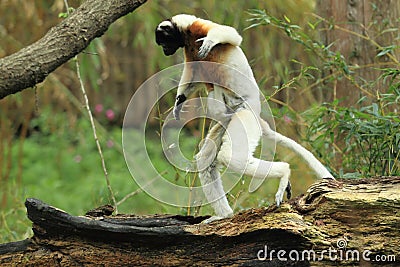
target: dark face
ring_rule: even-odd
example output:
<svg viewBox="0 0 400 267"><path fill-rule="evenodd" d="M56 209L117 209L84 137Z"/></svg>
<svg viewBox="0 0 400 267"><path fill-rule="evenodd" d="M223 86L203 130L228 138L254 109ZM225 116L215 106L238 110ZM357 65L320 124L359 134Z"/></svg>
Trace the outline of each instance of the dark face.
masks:
<svg viewBox="0 0 400 267"><path fill-rule="evenodd" d="M156 39L156 43L162 47L165 55L169 56L175 53L177 49L184 46L184 42L183 37L181 33L177 27L171 22L171 21L168 20L161 22L157 27L155 31Z"/></svg>

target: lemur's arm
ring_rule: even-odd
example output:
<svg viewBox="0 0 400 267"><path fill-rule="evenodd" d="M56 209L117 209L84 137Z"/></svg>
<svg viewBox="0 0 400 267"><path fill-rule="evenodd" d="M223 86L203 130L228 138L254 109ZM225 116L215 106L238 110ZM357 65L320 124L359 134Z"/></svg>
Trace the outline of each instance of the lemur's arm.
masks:
<svg viewBox="0 0 400 267"><path fill-rule="evenodd" d="M214 23L212 23L216 25L210 29L205 37L197 39L197 42L201 41L203 42L199 50L198 54L199 58L203 59L207 57L207 56L215 45L220 44L230 44L234 46L240 46L241 42L242 42L242 38L237 31L233 28L229 26L221 25Z"/></svg>
<svg viewBox="0 0 400 267"><path fill-rule="evenodd" d="M174 116L176 120L180 120L180 112L182 108L183 104L190 95L191 94L195 91L197 87L195 83L191 82L193 81L193 73L194 71L190 65L186 64L185 63L182 75L178 86L175 103L173 111Z"/></svg>

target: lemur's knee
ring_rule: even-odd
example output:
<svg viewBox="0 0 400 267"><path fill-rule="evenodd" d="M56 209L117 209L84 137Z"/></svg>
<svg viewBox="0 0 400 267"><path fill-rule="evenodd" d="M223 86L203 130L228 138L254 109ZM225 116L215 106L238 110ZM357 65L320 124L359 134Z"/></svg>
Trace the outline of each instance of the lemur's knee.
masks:
<svg viewBox="0 0 400 267"><path fill-rule="evenodd" d="M273 177L279 178L288 177L290 176L290 166L288 163L284 162L273 162L270 173L270 176Z"/></svg>
<svg viewBox="0 0 400 267"><path fill-rule="evenodd" d="M233 151L223 146L217 156L218 161L229 169L238 172L243 172L246 168L247 167L248 161L247 157L238 157L238 155L233 155Z"/></svg>

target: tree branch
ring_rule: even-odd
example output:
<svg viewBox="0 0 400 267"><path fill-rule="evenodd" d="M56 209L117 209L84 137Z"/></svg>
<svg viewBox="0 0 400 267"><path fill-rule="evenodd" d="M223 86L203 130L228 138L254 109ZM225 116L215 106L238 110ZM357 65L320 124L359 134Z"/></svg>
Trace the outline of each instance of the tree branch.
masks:
<svg viewBox="0 0 400 267"><path fill-rule="evenodd" d="M23 90L27 88L32 87L41 82L52 72L58 67L79 53L88 46L93 39L99 37L105 33L109 26L119 18L133 11L148 0L110 0L106 1L98 0L86 0L82 5L71 14L68 18L49 30L45 36L36 42L7 57L0 59L0 99Z"/></svg>

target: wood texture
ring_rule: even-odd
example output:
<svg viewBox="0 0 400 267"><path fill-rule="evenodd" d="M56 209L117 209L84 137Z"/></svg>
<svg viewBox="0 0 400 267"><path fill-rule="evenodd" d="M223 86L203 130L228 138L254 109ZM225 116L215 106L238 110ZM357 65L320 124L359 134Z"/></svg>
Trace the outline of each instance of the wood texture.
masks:
<svg viewBox="0 0 400 267"><path fill-rule="evenodd" d="M87 0L66 19L48 31L44 37L31 45L9 56L0 59L0 100L8 95L13 94L29 87L33 87L38 83L42 82L50 73L86 48L94 38L99 37L104 34L110 25L119 18L133 11L147 0L110 0L106 1L96 0Z"/></svg>
<svg viewBox="0 0 400 267"><path fill-rule="evenodd" d="M322 180L312 185L306 194L283 204L279 209L274 206L266 208L252 209L240 212L233 217L208 224L199 223L207 217L191 217L175 215L158 215L144 216L124 215L95 217L81 216L74 216L35 199L27 199L26 204L29 219L33 222L34 236L28 240L0 245L0 266L176 266L359 266L373 266L374 262L365 261L362 257L345 257L346 253L370 251L367 256L372 260L379 256L384 256L390 259L385 262L381 262L379 266L398 266L400 255L400 177L354 180ZM290 259L289 254L293 251L302 252L314 250L317 258L297 258L294 253ZM279 258L277 254L278 250L284 250L285 254ZM330 256L322 251L336 251ZM338 241L345 242L345 246L340 247ZM331 258L336 255L336 260Z"/></svg>

